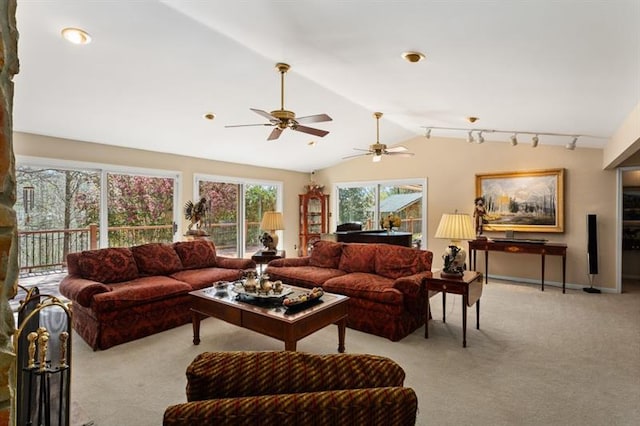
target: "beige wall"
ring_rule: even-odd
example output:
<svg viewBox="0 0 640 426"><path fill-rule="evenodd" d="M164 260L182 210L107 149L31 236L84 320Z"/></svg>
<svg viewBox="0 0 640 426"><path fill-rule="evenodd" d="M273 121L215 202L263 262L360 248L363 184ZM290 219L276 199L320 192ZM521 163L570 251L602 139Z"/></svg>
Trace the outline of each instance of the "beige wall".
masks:
<svg viewBox="0 0 640 426"><path fill-rule="evenodd" d="M604 150L603 163L603 167L610 169L621 165L640 150L640 104L639 102L626 118L608 143Z"/></svg>
<svg viewBox="0 0 640 426"><path fill-rule="evenodd" d="M572 152L563 148L540 145L536 150L526 143L513 147L504 143L471 144L459 139L431 138L417 137L404 143L417 155L411 158L398 158L384 157L380 163L372 163L370 157L359 158L316 172L315 181L331 191L336 182L367 181L385 179L427 178L428 214L426 248L435 252L434 267L442 267L441 254L448 241L434 239L433 235L442 213L457 210L471 213L475 194L475 173L481 173L558 168L566 168L565 193L565 233L523 234L522 237L543 238L568 244L567 283L581 286L588 285L586 258L586 213L598 214L600 261L600 272L594 285L615 289L615 232L616 172L602 170L603 150L579 148ZM294 245L298 244L298 194L302 192L309 179L308 174L157 153L20 133L14 134L16 155L61 159L180 171L182 175L182 204L192 198L193 173L201 173L280 181L284 182L284 213L287 228L284 233L283 244L290 257L295 255ZM491 274L539 281L540 259L534 256L491 253ZM560 258L548 257L546 281L561 282ZM335 193L331 193L331 212L335 205ZM488 236L503 236L496 233L487 233ZM331 223L330 230L335 230L335 223Z"/></svg>
<svg viewBox="0 0 640 426"><path fill-rule="evenodd" d="M426 248L434 252L434 267L442 267L440 254L449 242L432 238L443 213L456 211L472 213L475 194L475 174L559 168L565 168L565 233L520 234L519 237L541 238L568 244L567 271L567 284L588 285L586 258L586 213L595 213L598 217L600 261L600 272L594 285L615 289L616 171L602 171L602 150L579 148L572 152L562 147L540 145L535 149L525 142L515 147L501 142L469 143L460 139L433 138L416 137L404 143L416 155L411 158L384 157L380 163L372 163L371 157L358 158L318 172L318 181L325 183L329 189L339 182L410 178L427 178L428 214ZM536 256L490 253L490 274L540 280L540 258ZM561 282L561 258L550 256L547 261L546 281ZM487 236L505 236L501 233L486 232ZM332 212L335 205L336 194L332 192Z"/></svg>
<svg viewBox="0 0 640 426"><path fill-rule="evenodd" d="M255 179L261 179L283 182L283 212L286 230L281 241L284 249L292 256L296 251L293 247L298 244L298 194L304 192L304 187L309 181L309 174L216 161L111 146L16 132L14 136L15 155L85 162L176 171L181 173L180 191L181 195L180 206L193 199L194 174L206 174ZM188 224L181 215L183 231L187 229Z"/></svg>

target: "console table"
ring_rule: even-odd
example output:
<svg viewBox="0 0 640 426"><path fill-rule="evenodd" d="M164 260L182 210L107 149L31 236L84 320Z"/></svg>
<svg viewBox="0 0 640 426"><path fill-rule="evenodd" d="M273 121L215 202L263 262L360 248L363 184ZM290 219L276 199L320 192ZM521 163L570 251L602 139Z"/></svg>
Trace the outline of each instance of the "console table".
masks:
<svg viewBox="0 0 640 426"><path fill-rule="evenodd" d="M562 292L565 293L566 269L566 252L567 248L566 244L541 242L534 240L500 240L478 239L469 241L470 265L472 270L476 270L476 262L477 250L485 251L485 284L488 279L488 267L489 251L493 251L520 254L536 254L541 256L541 290L544 291L545 255L551 255L562 256Z"/></svg>

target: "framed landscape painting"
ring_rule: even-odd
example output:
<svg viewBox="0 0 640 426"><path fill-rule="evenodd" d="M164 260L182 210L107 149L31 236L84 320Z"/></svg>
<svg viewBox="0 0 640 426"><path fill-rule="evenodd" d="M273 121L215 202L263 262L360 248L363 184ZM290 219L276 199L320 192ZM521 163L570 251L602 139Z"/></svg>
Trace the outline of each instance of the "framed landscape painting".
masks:
<svg viewBox="0 0 640 426"><path fill-rule="evenodd" d="M476 196L484 198L486 212L483 230L490 231L555 232L564 232L564 209L563 205L564 193L564 169L547 169L534 171L476 174Z"/></svg>

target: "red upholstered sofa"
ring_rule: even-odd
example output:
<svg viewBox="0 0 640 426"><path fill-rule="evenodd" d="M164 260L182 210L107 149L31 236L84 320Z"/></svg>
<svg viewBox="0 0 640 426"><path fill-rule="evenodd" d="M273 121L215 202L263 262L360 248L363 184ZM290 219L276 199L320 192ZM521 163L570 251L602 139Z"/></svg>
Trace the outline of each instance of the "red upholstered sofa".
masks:
<svg viewBox="0 0 640 426"><path fill-rule="evenodd" d="M349 327L397 341L405 337L424 324L427 299L425 278L431 277L432 252L394 245L382 244L340 243L329 241L319 241L313 246L310 256L272 260L264 271L274 280L279 280L292 285L310 288L320 286L326 291L349 296L349 312L347 322Z"/></svg>
<svg viewBox="0 0 640 426"><path fill-rule="evenodd" d="M188 292L206 287L219 280L235 280L241 278L246 269L255 270L256 264L252 260L217 256L214 244L207 239L169 244L154 243L126 248L110 248L71 253L67 257L68 275L64 277L59 286L60 293L73 302L73 328L94 350L107 348L188 323L191 319Z"/></svg>
<svg viewBox="0 0 640 426"><path fill-rule="evenodd" d="M265 352L206 352L197 356L187 368L187 402L171 405L164 411L163 426L221 425L232 426L258 425L269 426L302 425L364 425L415 426L418 403L414 389L403 386L405 373L401 366L388 358L364 354L338 354L320 355L289 351Z"/></svg>

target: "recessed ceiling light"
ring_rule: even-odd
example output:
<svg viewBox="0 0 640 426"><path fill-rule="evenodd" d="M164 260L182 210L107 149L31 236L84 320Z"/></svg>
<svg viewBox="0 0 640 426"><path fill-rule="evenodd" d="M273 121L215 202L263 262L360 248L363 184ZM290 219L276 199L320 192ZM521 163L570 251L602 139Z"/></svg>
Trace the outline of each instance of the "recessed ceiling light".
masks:
<svg viewBox="0 0 640 426"><path fill-rule="evenodd" d="M85 31L81 29L77 28L67 27L69 28L64 28L61 32L62 36L68 41L74 44L78 44L80 45L87 44L91 42L91 36Z"/></svg>
<svg viewBox="0 0 640 426"><path fill-rule="evenodd" d="M471 116L466 119L471 123L475 123L478 120L480 119L477 117Z"/></svg>
<svg viewBox="0 0 640 426"><path fill-rule="evenodd" d="M313 140L311 141L310 141L306 144L311 147L315 147L317 143L317 141Z"/></svg>
<svg viewBox="0 0 640 426"><path fill-rule="evenodd" d="M215 118L215 114L213 113L205 113L203 116L204 119L209 120L214 120Z"/></svg>
<svg viewBox="0 0 640 426"><path fill-rule="evenodd" d="M413 51L407 51L402 54L402 57L406 60L411 63L416 63L420 61L425 58L425 55L419 52Z"/></svg>

